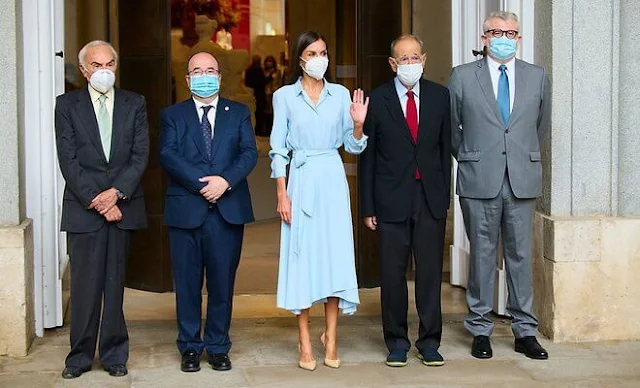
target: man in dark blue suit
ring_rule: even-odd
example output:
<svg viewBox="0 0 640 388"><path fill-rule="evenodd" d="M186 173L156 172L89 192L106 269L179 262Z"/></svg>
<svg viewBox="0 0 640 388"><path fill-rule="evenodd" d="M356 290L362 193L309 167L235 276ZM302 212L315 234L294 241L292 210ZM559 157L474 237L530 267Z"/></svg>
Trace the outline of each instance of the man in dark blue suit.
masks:
<svg viewBox="0 0 640 388"><path fill-rule="evenodd" d="M192 56L188 63L186 79L192 93L192 98L167 108L161 113L162 131L160 138L160 161L170 178L165 199L164 224L169 227L169 239L175 285L178 327L177 345L182 357L181 369L185 372L200 371L200 354L206 349L209 362L215 370L230 370L232 365L228 355L231 345L229 334L235 276L240 257L244 225L254 220L247 178L257 163L257 149L248 106L218 97L221 76L217 60L210 53L202 52ZM208 299L204 338L201 337L201 316L202 286L206 269Z"/></svg>

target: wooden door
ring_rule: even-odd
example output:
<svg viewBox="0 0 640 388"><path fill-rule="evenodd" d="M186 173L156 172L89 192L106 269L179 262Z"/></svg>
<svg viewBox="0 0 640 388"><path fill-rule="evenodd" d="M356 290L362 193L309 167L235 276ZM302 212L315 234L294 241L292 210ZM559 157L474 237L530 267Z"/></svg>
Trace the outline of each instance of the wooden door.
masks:
<svg viewBox="0 0 640 388"><path fill-rule="evenodd" d="M118 0L117 21L117 31L119 46L119 71L120 87L142 94L146 99L150 137L150 150L149 163L142 181L144 192L149 224L148 228L133 233L130 261L128 265L126 283L128 287L157 292L169 291L173 290L167 231L162 225L163 201L166 179L159 163L158 143L159 133L159 111L171 103L170 34L170 2L166 0Z"/></svg>
<svg viewBox="0 0 640 388"><path fill-rule="evenodd" d="M403 32L411 32L410 23L407 27L407 15L411 15L411 3L403 0L358 0L358 7L356 28L357 40L357 62L358 86L367 92L369 92L384 83L389 81L393 76L388 64L388 58L390 54L390 43ZM356 247L357 251L356 264L359 286L367 288L380 286L378 246L376 234L364 226L358 210L354 222L356 226Z"/></svg>

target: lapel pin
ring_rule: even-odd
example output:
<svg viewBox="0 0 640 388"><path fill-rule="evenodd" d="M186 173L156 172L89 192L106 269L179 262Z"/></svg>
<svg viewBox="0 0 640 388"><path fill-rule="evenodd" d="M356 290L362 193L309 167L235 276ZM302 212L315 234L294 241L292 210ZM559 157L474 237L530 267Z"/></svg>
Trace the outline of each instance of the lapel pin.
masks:
<svg viewBox="0 0 640 388"><path fill-rule="evenodd" d="M227 111L229 111L229 107L227 106L225 106L224 110Z"/></svg>

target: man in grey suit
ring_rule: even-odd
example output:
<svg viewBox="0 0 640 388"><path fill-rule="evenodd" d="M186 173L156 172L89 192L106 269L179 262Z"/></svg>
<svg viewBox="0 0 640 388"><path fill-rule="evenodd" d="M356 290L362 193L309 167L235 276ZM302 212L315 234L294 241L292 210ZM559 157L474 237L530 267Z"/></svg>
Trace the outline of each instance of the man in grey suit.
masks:
<svg viewBox="0 0 640 388"><path fill-rule="evenodd" d="M486 58L454 68L449 83L452 123L452 151L458 162L457 189L466 229L470 242L470 263L467 299L469 313L464 325L473 335L472 356L479 358L492 358L490 339L494 327L489 315L492 310L499 235L501 235L507 274L508 292L508 311L512 318L512 330L515 336L515 350L533 359L548 359L548 353L536 340L537 320L533 313L533 293L531 269L531 229L536 200L542 193L542 173L540 147L549 124L550 108L550 85L544 69L515 58L520 39L518 18L514 13L495 12L484 21L482 40L488 50Z"/></svg>

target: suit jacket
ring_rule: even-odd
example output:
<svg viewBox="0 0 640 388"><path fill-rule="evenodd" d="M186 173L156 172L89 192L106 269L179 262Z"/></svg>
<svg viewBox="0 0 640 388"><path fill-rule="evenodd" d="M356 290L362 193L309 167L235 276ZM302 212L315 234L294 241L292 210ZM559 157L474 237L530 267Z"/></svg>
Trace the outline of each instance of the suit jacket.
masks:
<svg viewBox="0 0 640 388"><path fill-rule="evenodd" d="M517 198L534 198L540 196L542 191L542 173L540 147L549 124L550 114L550 84L543 68L515 59L515 98L508 124L502 122L491 79L486 58L478 61L459 66L453 69L449 85L452 114L452 145L453 153L458 162L457 193L463 197L482 199L488 199L496 197L500 191L507 169L512 191Z"/></svg>
<svg viewBox="0 0 640 388"><path fill-rule="evenodd" d="M217 200L217 206L223 218L231 224L245 224L254 220L248 183L246 179L257 163L257 150L255 137L250 119L250 112L247 106L223 98L219 99L215 114L214 136L212 142L212 157L207 155L199 118L193 98L164 109L161 114L160 161L170 178L165 198L164 222L167 226L190 229L196 228L204 224L210 204L199 192L205 185L197 180L205 176L222 176L229 184L231 188Z"/></svg>
<svg viewBox="0 0 640 388"><path fill-rule="evenodd" d="M121 89L115 89L111 147L109 161L106 160L102 145L97 121L88 89L84 88L58 96L56 100L55 117L56 144L60 168L66 183L64 191L61 230L74 233L83 233L97 231L107 220L95 210L88 210L91 201L102 191L115 187L127 196L127 200L118 200L117 204L123 215L117 226L122 229L140 229L146 227L147 221L142 187L140 182L148 162L149 148L148 126L145 99L141 95Z"/></svg>
<svg viewBox="0 0 640 388"><path fill-rule="evenodd" d="M404 221L410 216L415 180L414 174L417 167L420 172L427 202L433 218L440 219L446 218L449 201L451 179L450 120L449 94L446 88L433 82L422 79L420 85L420 105L418 138L416 144L412 139L393 80L375 89L370 96L370 104L364 127L365 134L369 136L367 149L362 153L359 162L359 174L361 202L361 216L376 216L379 221L394 222Z"/></svg>

